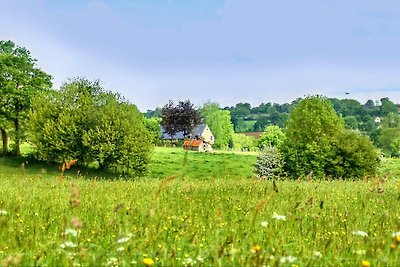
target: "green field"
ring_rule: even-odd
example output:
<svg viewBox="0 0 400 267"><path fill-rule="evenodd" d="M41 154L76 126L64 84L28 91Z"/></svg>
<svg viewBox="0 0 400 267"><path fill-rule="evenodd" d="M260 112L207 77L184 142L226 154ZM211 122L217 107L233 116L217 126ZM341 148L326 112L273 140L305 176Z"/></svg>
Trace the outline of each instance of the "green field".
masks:
<svg viewBox="0 0 400 267"><path fill-rule="evenodd" d="M74 167L62 176L58 166L49 166L39 163L0 159L0 265L43 266L143 266L143 260L154 262L154 266L306 266L361 266L363 260L374 266L400 266L400 254L397 246L400 241L400 201L399 160L386 160L380 171L385 178L360 181L281 181L274 184L269 181L260 181L250 178L255 155L224 153L206 154L190 153L186 155L178 149L158 148L155 152L148 177L133 181L118 179L111 174L88 169L78 171ZM398 243L393 235L399 235Z"/></svg>

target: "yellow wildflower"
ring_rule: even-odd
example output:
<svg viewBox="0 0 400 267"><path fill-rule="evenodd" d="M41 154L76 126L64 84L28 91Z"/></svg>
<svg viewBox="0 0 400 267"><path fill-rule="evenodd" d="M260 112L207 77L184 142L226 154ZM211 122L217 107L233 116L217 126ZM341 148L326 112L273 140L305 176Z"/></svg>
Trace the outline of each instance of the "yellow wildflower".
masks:
<svg viewBox="0 0 400 267"><path fill-rule="evenodd" d="M251 250L253 253L256 253L260 252L261 248L259 245L254 245Z"/></svg>
<svg viewBox="0 0 400 267"><path fill-rule="evenodd" d="M371 265L369 261L365 260L363 260L362 263L362 267L370 267Z"/></svg>
<svg viewBox="0 0 400 267"><path fill-rule="evenodd" d="M149 258L145 258L144 260L143 258L143 264L146 266L151 266L155 263L154 262L153 260Z"/></svg>

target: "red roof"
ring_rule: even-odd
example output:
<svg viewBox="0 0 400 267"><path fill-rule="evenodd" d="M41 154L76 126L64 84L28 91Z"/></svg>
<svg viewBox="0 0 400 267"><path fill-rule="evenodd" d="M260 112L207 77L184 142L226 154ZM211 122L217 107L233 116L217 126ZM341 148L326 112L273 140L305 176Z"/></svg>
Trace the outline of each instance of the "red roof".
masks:
<svg viewBox="0 0 400 267"><path fill-rule="evenodd" d="M188 146L194 147L198 147L202 145L203 141L201 140L188 140L184 141L184 142L183 146L187 147Z"/></svg>

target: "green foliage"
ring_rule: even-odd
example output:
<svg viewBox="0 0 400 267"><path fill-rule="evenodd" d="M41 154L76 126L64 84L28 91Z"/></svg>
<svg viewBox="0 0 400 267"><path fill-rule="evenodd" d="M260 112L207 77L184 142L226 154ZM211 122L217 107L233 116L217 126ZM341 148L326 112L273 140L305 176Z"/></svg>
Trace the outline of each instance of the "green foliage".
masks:
<svg viewBox="0 0 400 267"><path fill-rule="evenodd" d="M266 127L263 134L261 135L259 140L258 141L258 147L260 148L274 146L272 147L277 147L279 148L283 143L286 137L285 133L283 131L279 126L272 125Z"/></svg>
<svg viewBox="0 0 400 267"><path fill-rule="evenodd" d="M299 103L290 115L286 134L287 138L281 148L285 158L285 163L284 170L293 178L309 175L319 178L325 177L338 178L361 178L368 175L372 176L376 173L379 162L377 152L368 138L354 131L345 131L341 117L337 116L331 104L325 98L317 97L308 97Z"/></svg>
<svg viewBox="0 0 400 267"><path fill-rule="evenodd" d="M378 141L378 145L386 155L390 155L391 147L391 145L395 140L400 138L400 128L382 128L379 132Z"/></svg>
<svg viewBox="0 0 400 267"><path fill-rule="evenodd" d="M98 81L92 82L85 79L75 79L63 85L60 91L54 91L42 95L35 100L32 111L30 115L31 141L35 145L39 159L59 163L77 158L79 163L88 165L94 161L102 168L129 173L137 176L143 174L150 159L151 147L149 134L143 123L143 118L135 106L130 104L112 93L104 92Z"/></svg>
<svg viewBox="0 0 400 267"><path fill-rule="evenodd" d="M230 111L226 110L221 110L218 104L209 102L203 105L200 109L200 113L204 121L209 127L215 138L215 142L213 145L213 147L221 149L226 149L231 141L233 137L234 132L233 127L231 120Z"/></svg>
<svg viewBox="0 0 400 267"><path fill-rule="evenodd" d="M161 142L161 129L160 127L161 119L157 117L154 117L150 118L144 118L144 124L150 135L150 139L152 144L159 145Z"/></svg>
<svg viewBox="0 0 400 267"><path fill-rule="evenodd" d="M251 151L257 148L257 141L254 137L250 136L247 136L241 133L234 133L233 136L232 143L233 141L233 148L237 150L247 151Z"/></svg>
<svg viewBox="0 0 400 267"><path fill-rule="evenodd" d="M32 100L37 93L50 89L52 85L51 80L51 76L36 67L36 59L32 58L29 51L25 48L17 46L11 41L0 41L0 120L6 120L12 124L14 129L14 134L15 154L20 156L20 142L25 140L26 128L25 126L27 114L31 107ZM7 132L8 128L2 127L1 129ZM6 145L3 138L3 146L7 146Z"/></svg>
<svg viewBox="0 0 400 267"><path fill-rule="evenodd" d="M273 147L264 147L261 151L258 157L254 167L254 173L257 178L266 179L270 180L279 178L282 173L284 163L282 155L277 147Z"/></svg>
<svg viewBox="0 0 400 267"><path fill-rule="evenodd" d="M313 142L319 142L325 140L334 139L338 134L344 130L342 118L338 116L333 108L331 103L328 99L321 97L315 97L308 97L301 101L292 111L287 122L287 130L286 135L288 140L291 142L306 144Z"/></svg>
<svg viewBox="0 0 400 267"><path fill-rule="evenodd" d="M397 139L396 139L392 142L390 146L391 152L391 156L396 157L400 157L400 138L399 138Z"/></svg>

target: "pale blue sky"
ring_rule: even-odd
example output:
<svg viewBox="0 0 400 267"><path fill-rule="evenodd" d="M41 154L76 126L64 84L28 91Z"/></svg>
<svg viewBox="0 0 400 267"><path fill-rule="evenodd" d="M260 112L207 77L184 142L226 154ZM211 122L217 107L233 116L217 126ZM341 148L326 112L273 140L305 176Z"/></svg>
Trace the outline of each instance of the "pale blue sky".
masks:
<svg viewBox="0 0 400 267"><path fill-rule="evenodd" d="M114 0L0 0L0 39L10 39L30 50L41 68L53 76L56 89L70 77L83 76L104 81L104 88L119 92L143 111L165 105L170 98L175 101L189 99L198 106L209 99L225 106L247 101L255 106L263 102L290 102L299 97L310 94L320 94L330 97L345 98L345 92L350 92L349 96L363 102L369 99L377 100L388 95L394 102L400 103L400 0L282 0L278 1L262 0L230 1L216 0L144 1Z"/></svg>

